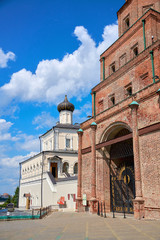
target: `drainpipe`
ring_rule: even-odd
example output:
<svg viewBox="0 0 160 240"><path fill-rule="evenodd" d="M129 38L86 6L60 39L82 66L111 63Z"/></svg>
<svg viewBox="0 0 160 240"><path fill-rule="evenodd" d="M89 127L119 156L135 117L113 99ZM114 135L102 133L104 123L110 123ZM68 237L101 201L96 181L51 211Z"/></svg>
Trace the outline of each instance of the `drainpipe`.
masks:
<svg viewBox="0 0 160 240"><path fill-rule="evenodd" d="M146 50L146 43L145 30L145 19L142 20L143 26L143 32L144 46L144 50Z"/></svg>
<svg viewBox="0 0 160 240"><path fill-rule="evenodd" d="M18 201L17 207L19 208L19 204L20 194L20 188L21 174L21 163L19 163L19 188Z"/></svg>
<svg viewBox="0 0 160 240"><path fill-rule="evenodd" d="M152 71L153 79L153 83L155 83L155 74L154 65L154 61L153 51L154 50L150 51L152 66Z"/></svg>
<svg viewBox="0 0 160 240"><path fill-rule="evenodd" d="M105 57L102 57L103 65L103 82L105 79Z"/></svg>
<svg viewBox="0 0 160 240"><path fill-rule="evenodd" d="M42 165L41 179L41 209L43 206L43 172L44 158L44 152L42 152L42 160L41 165L42 163L41 167Z"/></svg>
<svg viewBox="0 0 160 240"><path fill-rule="evenodd" d="M41 137L39 137L40 143L40 153L42 150L41 141Z"/></svg>
<svg viewBox="0 0 160 240"><path fill-rule="evenodd" d="M96 112L95 103L96 96L96 92L93 92L93 98L94 110L94 118L96 116Z"/></svg>

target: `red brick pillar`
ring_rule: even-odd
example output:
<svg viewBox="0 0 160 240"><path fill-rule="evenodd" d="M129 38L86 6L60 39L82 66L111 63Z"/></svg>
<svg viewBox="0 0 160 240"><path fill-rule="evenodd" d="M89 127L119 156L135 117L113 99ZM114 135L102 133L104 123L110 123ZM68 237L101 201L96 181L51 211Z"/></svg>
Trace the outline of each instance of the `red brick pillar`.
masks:
<svg viewBox="0 0 160 240"><path fill-rule="evenodd" d="M96 205L97 200L96 199L96 151L95 147L96 139L96 131L97 125L94 121L91 125L91 143L92 141L91 146L92 151L91 154L92 154L91 159L91 197L90 201L91 207L91 212L93 213L97 212Z"/></svg>
<svg viewBox="0 0 160 240"><path fill-rule="evenodd" d="M136 101L133 101L130 105L130 106L132 113L132 121L133 139L133 145L134 159L134 163L135 181L135 190L136 196L134 200L133 199L134 207L134 216L136 219L140 219L144 217L144 201L142 197L142 190L141 171L140 159L139 148L139 140L138 129L138 125L137 112L139 105Z"/></svg>
<svg viewBox="0 0 160 240"><path fill-rule="evenodd" d="M82 139L83 131L84 130L80 129L78 131L78 177L77 192L77 204L78 212L82 211L82 152L81 154L82 146Z"/></svg>

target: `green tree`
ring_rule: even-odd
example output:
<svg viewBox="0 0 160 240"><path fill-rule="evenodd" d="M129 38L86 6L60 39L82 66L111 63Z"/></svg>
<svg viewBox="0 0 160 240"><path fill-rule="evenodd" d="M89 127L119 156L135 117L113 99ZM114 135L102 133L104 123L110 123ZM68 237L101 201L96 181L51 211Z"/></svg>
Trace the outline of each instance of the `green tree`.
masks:
<svg viewBox="0 0 160 240"><path fill-rule="evenodd" d="M9 196L5 202L2 206L5 207L7 207L7 204L11 203L12 199L12 198L9 194Z"/></svg>
<svg viewBox="0 0 160 240"><path fill-rule="evenodd" d="M19 187L17 187L15 191L15 193L12 199L12 203L14 203L14 206L17 207L18 207L19 191Z"/></svg>

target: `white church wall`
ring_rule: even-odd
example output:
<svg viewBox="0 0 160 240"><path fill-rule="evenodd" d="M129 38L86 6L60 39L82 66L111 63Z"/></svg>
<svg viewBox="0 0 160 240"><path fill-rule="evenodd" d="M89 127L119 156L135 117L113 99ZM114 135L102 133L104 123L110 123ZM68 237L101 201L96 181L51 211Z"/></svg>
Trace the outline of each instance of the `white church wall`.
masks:
<svg viewBox="0 0 160 240"><path fill-rule="evenodd" d="M57 182L57 193L53 195L55 196L54 199L54 204L57 204L57 202L61 197L65 197L66 205L67 208L75 209L76 205L76 202L73 201L75 200L77 195L76 196L77 192L77 180L73 180L69 181Z"/></svg>
<svg viewBox="0 0 160 240"><path fill-rule="evenodd" d="M24 183L20 185L19 202L19 207L21 208L25 208L26 206L26 197L23 195L30 193L31 196L30 201L30 208L39 207L41 206L41 181L39 178L39 180L31 182Z"/></svg>
<svg viewBox="0 0 160 240"><path fill-rule="evenodd" d="M25 179L36 176L37 175L41 173L42 171L41 169L42 165L41 167L42 158L42 154L39 154L35 156L22 163L21 164L21 179Z"/></svg>

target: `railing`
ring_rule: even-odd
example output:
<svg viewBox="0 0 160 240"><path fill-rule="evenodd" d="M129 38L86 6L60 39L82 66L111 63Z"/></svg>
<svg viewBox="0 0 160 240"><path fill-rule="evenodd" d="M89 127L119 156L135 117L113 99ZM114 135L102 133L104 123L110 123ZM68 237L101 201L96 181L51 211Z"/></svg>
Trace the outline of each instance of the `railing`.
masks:
<svg viewBox="0 0 160 240"><path fill-rule="evenodd" d="M41 219L47 215L52 212L52 206L48 206L48 207L36 209L28 210L21 211L23 210L17 210L13 212L8 212L7 209L2 212L0 212L0 220L16 220L20 219L18 220L25 219Z"/></svg>

